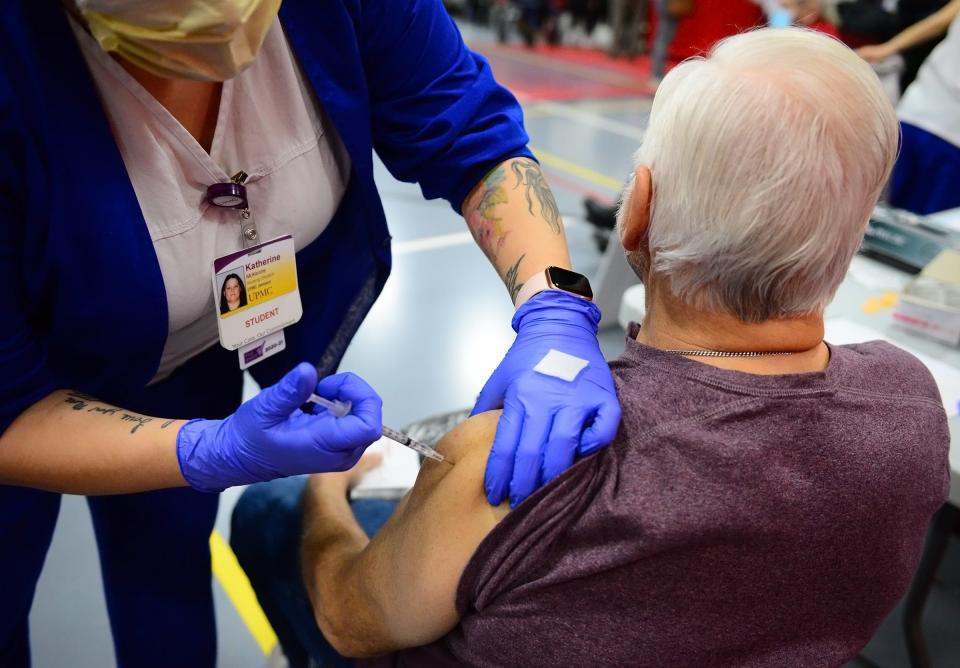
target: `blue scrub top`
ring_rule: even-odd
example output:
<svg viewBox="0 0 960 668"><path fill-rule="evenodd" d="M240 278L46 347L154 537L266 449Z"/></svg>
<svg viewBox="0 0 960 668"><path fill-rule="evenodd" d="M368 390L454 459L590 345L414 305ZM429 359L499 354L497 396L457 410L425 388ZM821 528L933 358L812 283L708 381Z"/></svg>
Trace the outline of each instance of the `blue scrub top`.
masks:
<svg viewBox="0 0 960 668"><path fill-rule="evenodd" d="M59 387L80 390L130 408L157 370L168 329L166 296L159 266L145 222L92 81L60 3L54 0L9 0L0 6L0 284L3 291L0 343L0 434L25 409ZM514 97L494 81L488 62L467 48L439 0L284 0L279 16L293 51L352 157L352 176L344 200L325 233L298 254L298 274L304 309L304 319L286 330L287 350L251 369L260 385L273 383L298 361L311 360L327 373L335 369L351 337L382 288L390 269L390 237L373 177L373 149L397 179L419 183L426 198L445 198L457 210L468 193L493 166L513 156L529 156L521 111ZM188 387L191 361L177 373ZM149 407L162 415L163 404ZM199 378L204 364L194 364Z"/></svg>

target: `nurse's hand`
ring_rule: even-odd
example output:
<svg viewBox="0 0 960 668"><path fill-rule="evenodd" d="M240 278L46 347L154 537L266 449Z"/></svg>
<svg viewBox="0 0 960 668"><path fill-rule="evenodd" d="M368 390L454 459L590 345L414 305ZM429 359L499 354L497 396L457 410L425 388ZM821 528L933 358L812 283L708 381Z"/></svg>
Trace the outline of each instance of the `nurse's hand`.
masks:
<svg viewBox="0 0 960 668"><path fill-rule="evenodd" d="M517 339L482 391L473 414L503 407L485 476L485 490L490 503L497 506L508 494L513 508L538 488L569 468L577 455L587 455L610 443L616 435L621 416L621 410L609 368L602 354L596 336L601 313L594 304L561 291L547 290L536 295L518 309L513 319ZM533 370L552 349L577 359L575 367L587 363L572 382Z"/></svg>
<svg viewBox="0 0 960 668"><path fill-rule="evenodd" d="M318 382L317 372L311 364L301 363L274 385L264 389L225 420L193 420L182 426L177 439L177 454L183 478L197 491L218 492L230 486L260 482L293 475L347 470L355 465L368 445L382 434L381 399L365 381L351 373L332 375ZM326 398L352 402L351 414L337 418L318 406L311 415L301 409L313 391Z"/></svg>

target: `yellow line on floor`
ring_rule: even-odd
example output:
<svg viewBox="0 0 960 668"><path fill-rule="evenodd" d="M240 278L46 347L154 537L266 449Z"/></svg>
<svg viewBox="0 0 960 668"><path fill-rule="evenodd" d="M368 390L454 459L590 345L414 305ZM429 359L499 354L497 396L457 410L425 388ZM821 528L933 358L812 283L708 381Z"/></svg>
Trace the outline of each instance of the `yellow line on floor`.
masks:
<svg viewBox="0 0 960 668"><path fill-rule="evenodd" d="M596 185L619 193L623 186L624 182L562 158L554 154L530 146L531 150L543 165L559 170Z"/></svg>
<svg viewBox="0 0 960 668"><path fill-rule="evenodd" d="M238 613L265 656L270 654L277 643L277 637L261 608L246 575L240 566L230 546L219 532L215 530L210 537L210 547L213 574L226 592Z"/></svg>

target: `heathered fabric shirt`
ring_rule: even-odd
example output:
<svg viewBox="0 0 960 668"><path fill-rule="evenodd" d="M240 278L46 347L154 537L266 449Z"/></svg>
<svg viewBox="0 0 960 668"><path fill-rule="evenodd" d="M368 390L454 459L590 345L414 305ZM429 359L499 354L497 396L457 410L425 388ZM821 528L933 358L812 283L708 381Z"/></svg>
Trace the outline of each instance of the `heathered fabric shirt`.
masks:
<svg viewBox="0 0 960 668"><path fill-rule="evenodd" d="M829 367L821 373L765 377L720 369L629 341L626 352L612 366L624 412L619 436L609 448L585 459L509 514L480 545L462 576L456 597L462 623L439 642L362 665L430 666L705 666L769 667L837 666L856 655L908 586L921 551L929 518L945 500L949 486L947 421L935 383L926 368L908 353L883 342L833 347Z"/></svg>

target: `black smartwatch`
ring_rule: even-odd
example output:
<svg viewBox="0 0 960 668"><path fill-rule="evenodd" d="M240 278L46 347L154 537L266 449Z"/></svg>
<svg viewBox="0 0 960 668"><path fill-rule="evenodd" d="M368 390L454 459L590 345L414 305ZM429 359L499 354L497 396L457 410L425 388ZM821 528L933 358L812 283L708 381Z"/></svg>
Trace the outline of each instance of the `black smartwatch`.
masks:
<svg viewBox="0 0 960 668"><path fill-rule="evenodd" d="M515 305L516 309L540 291L553 289L567 292L575 296L589 301L593 301L593 293L589 281L586 276L560 267L550 266L541 273L533 275L526 281L517 294Z"/></svg>

